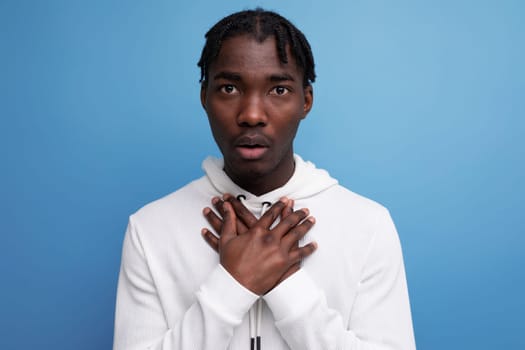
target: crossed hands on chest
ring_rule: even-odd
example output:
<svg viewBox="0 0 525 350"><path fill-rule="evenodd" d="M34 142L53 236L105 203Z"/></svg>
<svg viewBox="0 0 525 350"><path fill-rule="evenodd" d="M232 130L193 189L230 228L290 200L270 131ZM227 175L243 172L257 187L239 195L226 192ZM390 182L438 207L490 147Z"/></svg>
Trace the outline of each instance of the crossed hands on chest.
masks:
<svg viewBox="0 0 525 350"><path fill-rule="evenodd" d="M309 211L305 208L297 210L293 209L294 201L283 197L274 204L258 219L237 199L227 193L223 198L215 197L211 201L219 216L209 207L204 208L203 213L214 231L218 233L219 237L215 236L207 227L202 230L202 234L207 243L219 254L221 265L242 285L257 295L264 295L300 268L301 261L312 254L318 246L314 241L299 248L298 243L314 225L315 219L309 215Z"/></svg>

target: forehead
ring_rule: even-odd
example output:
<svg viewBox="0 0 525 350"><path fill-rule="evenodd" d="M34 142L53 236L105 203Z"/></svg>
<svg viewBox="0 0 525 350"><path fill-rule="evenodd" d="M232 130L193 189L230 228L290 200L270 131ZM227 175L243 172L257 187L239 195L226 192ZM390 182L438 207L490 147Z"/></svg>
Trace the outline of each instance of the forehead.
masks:
<svg viewBox="0 0 525 350"><path fill-rule="evenodd" d="M222 44L218 55L214 61L210 66L210 78L213 79L213 75L220 71L249 72L253 74L268 72L274 73L280 71L290 74L297 74L302 77L301 69L297 66L296 62L287 44L286 50L288 63L281 62L277 49L276 39L272 36L267 37L264 41L260 42L250 35L241 35L226 39Z"/></svg>

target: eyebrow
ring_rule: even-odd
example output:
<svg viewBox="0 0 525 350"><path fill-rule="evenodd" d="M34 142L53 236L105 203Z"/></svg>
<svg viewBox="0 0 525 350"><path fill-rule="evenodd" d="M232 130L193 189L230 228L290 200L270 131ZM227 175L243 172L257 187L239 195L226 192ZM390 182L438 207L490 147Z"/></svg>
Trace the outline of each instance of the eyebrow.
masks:
<svg viewBox="0 0 525 350"><path fill-rule="evenodd" d="M234 81L240 81L242 80L240 74L232 72L223 71L218 73L212 78L215 80L224 79Z"/></svg>
<svg viewBox="0 0 525 350"><path fill-rule="evenodd" d="M242 81L241 75L238 73L226 71L222 71L213 76L213 80L217 80L222 79L233 81ZM281 73L283 74L273 74L267 79L272 82L295 81L295 80L292 75L285 73Z"/></svg>
<svg viewBox="0 0 525 350"><path fill-rule="evenodd" d="M292 82L296 80L290 75L286 73L284 73L282 74L271 75L269 79L272 82L293 81Z"/></svg>

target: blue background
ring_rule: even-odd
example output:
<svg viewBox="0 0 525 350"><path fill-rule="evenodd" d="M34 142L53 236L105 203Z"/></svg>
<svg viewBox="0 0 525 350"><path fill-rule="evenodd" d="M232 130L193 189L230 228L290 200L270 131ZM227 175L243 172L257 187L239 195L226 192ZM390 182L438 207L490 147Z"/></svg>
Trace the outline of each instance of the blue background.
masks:
<svg viewBox="0 0 525 350"><path fill-rule="evenodd" d="M111 349L114 306L122 240L129 213L201 175L200 163L207 154L219 155L200 105L197 62L207 29L226 14L259 4L280 11L305 32L313 48L317 65L314 108L303 124L296 141L296 151L332 173L344 185L387 206L395 219L403 246L418 349L525 349L524 197L525 105L525 3L521 1L450 0L440 1L192 1L184 4L173 1L0 1L0 9L0 196L1 242L0 267L0 349Z"/></svg>

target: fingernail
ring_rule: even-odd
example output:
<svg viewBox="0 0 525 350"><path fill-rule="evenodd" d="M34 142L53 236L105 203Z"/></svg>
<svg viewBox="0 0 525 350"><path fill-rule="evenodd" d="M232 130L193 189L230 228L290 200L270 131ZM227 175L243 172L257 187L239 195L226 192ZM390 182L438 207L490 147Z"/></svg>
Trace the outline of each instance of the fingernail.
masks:
<svg viewBox="0 0 525 350"><path fill-rule="evenodd" d="M311 222L313 224L316 222L314 217L311 216L306 219Z"/></svg>
<svg viewBox="0 0 525 350"><path fill-rule="evenodd" d="M212 204L216 205L220 200L219 197L213 197L212 200Z"/></svg>
<svg viewBox="0 0 525 350"><path fill-rule="evenodd" d="M287 204L289 201L289 199L285 197L281 197L279 201L285 204Z"/></svg>
<svg viewBox="0 0 525 350"><path fill-rule="evenodd" d="M206 227L205 229L204 227L201 231L202 236L203 235L206 235L207 231Z"/></svg>
<svg viewBox="0 0 525 350"><path fill-rule="evenodd" d="M222 200L226 200L224 201L231 199L232 197L229 193L224 193L226 194L223 194L222 198L224 199Z"/></svg>
<svg viewBox="0 0 525 350"><path fill-rule="evenodd" d="M309 214L309 210L306 208L302 208L304 209L301 209L305 214L307 217Z"/></svg>
<svg viewBox="0 0 525 350"><path fill-rule="evenodd" d="M206 206L203 210L203 214L206 215L208 215L210 213L211 209L207 207Z"/></svg>

